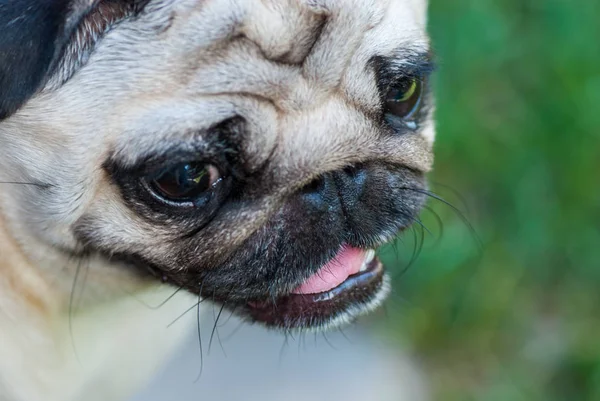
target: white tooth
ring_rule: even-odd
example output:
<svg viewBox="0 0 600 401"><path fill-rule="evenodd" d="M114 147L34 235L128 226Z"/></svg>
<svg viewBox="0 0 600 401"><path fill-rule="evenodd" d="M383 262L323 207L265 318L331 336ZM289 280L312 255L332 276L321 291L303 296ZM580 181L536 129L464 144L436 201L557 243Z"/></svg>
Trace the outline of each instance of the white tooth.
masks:
<svg viewBox="0 0 600 401"><path fill-rule="evenodd" d="M371 249L366 252L365 261L366 263L370 263L375 257L375 250Z"/></svg>
<svg viewBox="0 0 600 401"><path fill-rule="evenodd" d="M365 257L362 264L361 269L360 267L360 272L363 272L367 270L368 266L368 265L375 257L375 250L371 250L373 249L366 251Z"/></svg>

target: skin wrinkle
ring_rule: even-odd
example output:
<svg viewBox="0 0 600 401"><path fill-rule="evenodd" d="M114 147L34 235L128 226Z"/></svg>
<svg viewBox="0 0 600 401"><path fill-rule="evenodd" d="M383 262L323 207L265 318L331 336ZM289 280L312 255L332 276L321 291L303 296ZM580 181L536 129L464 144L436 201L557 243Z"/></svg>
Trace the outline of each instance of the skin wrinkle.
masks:
<svg viewBox="0 0 600 401"><path fill-rule="evenodd" d="M259 7L251 7L248 11L252 14L247 18L242 29L243 35L256 44L259 48L264 58L281 64L294 65L301 65L312 50L321 34L324 19L322 15L312 13L293 0L281 1L261 1ZM269 29L268 34L263 29ZM295 28L290 31L290 26Z"/></svg>
<svg viewBox="0 0 600 401"><path fill-rule="evenodd" d="M27 259L25 255L18 245L5 233L2 225L0 223L0 234L1 254L5 256L0 264L0 272L2 272L3 283L0 286L5 291L10 291L18 294L22 298L26 305L26 310L33 311L36 316L48 319L51 313L56 309L57 305L56 301L50 294L48 285L38 278L35 273L27 272L31 264ZM4 308L0 305L0 313L4 313Z"/></svg>

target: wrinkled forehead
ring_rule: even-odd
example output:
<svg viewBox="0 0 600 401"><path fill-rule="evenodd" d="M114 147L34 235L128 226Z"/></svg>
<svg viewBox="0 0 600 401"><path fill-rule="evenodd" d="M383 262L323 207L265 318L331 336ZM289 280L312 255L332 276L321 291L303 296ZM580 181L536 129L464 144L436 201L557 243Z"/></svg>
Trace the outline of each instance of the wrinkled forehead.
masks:
<svg viewBox="0 0 600 401"><path fill-rule="evenodd" d="M149 0L142 13L121 20L106 32L93 50L77 48L78 43L87 40L101 21L110 26L110 13L119 8L107 8L85 23L69 52L65 52L65 69L82 62L77 71L63 86L49 90L37 104L55 116L47 132L72 132L73 127L104 125L90 132L89 144L108 145L124 164L135 164L149 155L167 152L178 142L210 142L203 133L226 119L242 116L248 124L242 146L250 166L261 166L278 145L282 158L296 164L289 170L296 170L303 163L312 163L313 173L341 167L343 159L363 153L379 139L365 112L382 106L372 61L378 57L389 58L398 66L413 63L415 54L427 54L429 46L426 31L426 0ZM427 154L429 144L409 145L412 154ZM420 132L431 141L430 126L426 124ZM427 170L428 159L414 168ZM83 61L69 58L73 54L82 54ZM301 155L289 155L299 148L304 149ZM120 0L105 0L107 4L121 4ZM393 160L409 165L414 160ZM340 163L331 149L337 149ZM401 149L396 142L388 147Z"/></svg>
<svg viewBox="0 0 600 401"><path fill-rule="evenodd" d="M372 60L377 57L390 58L397 67L413 63L415 55L426 54L429 46L426 30L426 0L278 0L252 1L207 0L203 2L187 0L178 1L164 0L149 3L147 11L149 21L153 18L160 22L165 15L175 19L174 23L184 26L174 30L178 39L168 38L156 49L142 49L150 59L154 53L157 66L162 65L169 69L162 74L165 86L181 84L168 81L174 77L185 77L185 89L180 92L181 96L196 101L207 124L212 124L240 109L259 110L264 109L253 104L248 106L249 99L267 100L279 112L292 113L311 108L328 98L335 97L353 107L376 108L380 102ZM268 122L268 110L256 119ZM214 119L204 115L208 109L215 111ZM160 119L160 112L152 111L151 115ZM152 85L141 85L142 88L158 84L154 76ZM122 53L112 53L113 60L116 56L124 57ZM121 44L115 42L112 48L118 48ZM179 51L165 50L179 47ZM241 102L239 94L246 96Z"/></svg>

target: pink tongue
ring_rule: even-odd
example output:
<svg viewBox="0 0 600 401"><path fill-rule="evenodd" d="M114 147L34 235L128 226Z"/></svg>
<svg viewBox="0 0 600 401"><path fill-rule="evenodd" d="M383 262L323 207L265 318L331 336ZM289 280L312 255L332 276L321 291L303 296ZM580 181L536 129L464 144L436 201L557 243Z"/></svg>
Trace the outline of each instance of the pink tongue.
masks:
<svg viewBox="0 0 600 401"><path fill-rule="evenodd" d="M300 286L292 292L296 294L314 294L328 291L340 285L350 276L359 272L366 255L366 251L361 249L349 247L343 247L333 259L322 267L317 273L312 276Z"/></svg>

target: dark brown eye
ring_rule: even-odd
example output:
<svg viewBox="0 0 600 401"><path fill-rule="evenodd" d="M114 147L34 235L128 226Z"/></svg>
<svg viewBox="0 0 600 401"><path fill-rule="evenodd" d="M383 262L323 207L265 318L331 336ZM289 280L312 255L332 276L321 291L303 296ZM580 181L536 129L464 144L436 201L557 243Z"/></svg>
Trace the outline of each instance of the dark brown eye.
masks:
<svg viewBox="0 0 600 401"><path fill-rule="evenodd" d="M179 164L166 170L149 182L152 190L163 199L174 202L192 202L210 191L213 187L220 179L219 169L209 164L195 162Z"/></svg>
<svg viewBox="0 0 600 401"><path fill-rule="evenodd" d="M417 78L405 78L392 87L387 94L385 100L386 113L391 114L405 120L410 120L420 108L423 89L423 84L421 80Z"/></svg>

